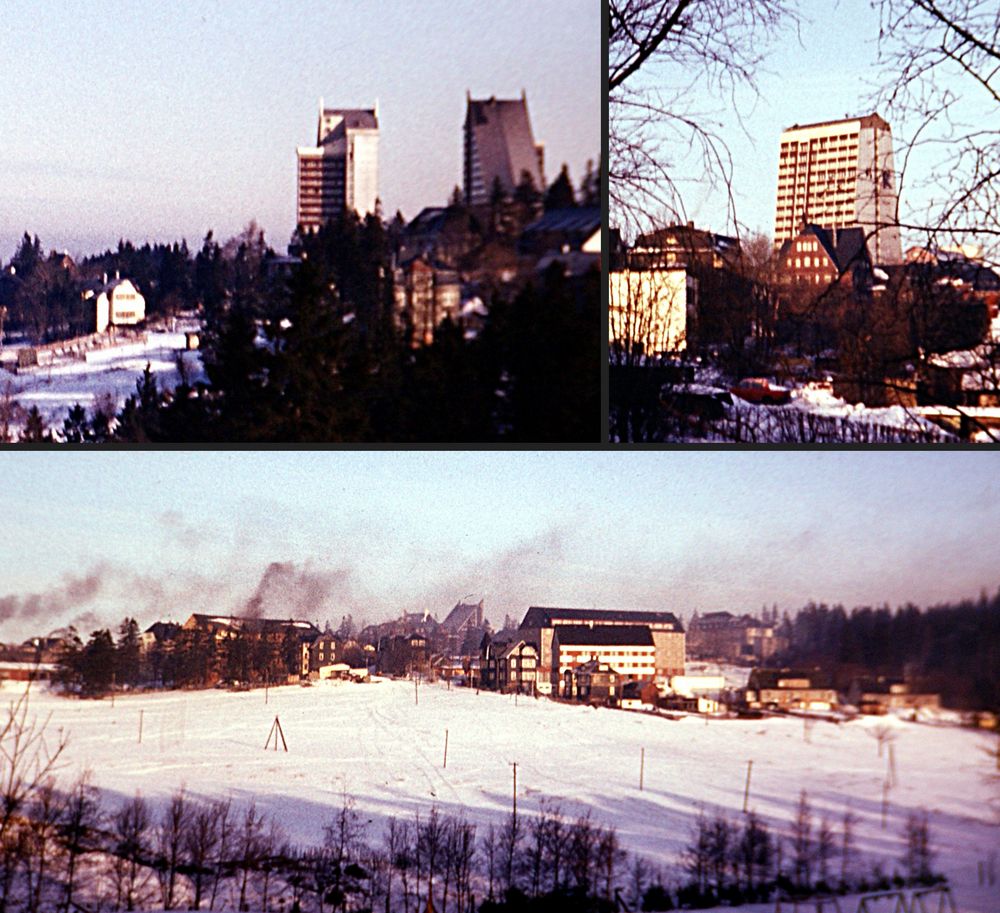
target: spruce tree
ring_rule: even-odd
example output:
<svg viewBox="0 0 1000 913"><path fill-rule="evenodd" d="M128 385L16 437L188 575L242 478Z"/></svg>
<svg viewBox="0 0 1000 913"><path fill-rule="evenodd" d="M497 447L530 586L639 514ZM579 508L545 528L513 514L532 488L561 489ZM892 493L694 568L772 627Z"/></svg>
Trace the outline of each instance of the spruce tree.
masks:
<svg viewBox="0 0 1000 913"><path fill-rule="evenodd" d="M572 183L569 176L568 166L564 163L559 174L547 190L544 201L544 207L546 211L557 209L576 207L576 201Z"/></svg>
<svg viewBox="0 0 1000 913"><path fill-rule="evenodd" d="M47 431L46 424L39 411L37 405L33 405L28 411L24 430L20 438L22 442L37 443L51 440L51 434Z"/></svg>

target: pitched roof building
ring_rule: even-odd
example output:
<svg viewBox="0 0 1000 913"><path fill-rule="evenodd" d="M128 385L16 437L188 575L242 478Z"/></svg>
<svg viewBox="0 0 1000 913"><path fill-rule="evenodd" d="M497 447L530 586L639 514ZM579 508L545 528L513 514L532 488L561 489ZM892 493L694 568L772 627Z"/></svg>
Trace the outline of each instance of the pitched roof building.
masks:
<svg viewBox="0 0 1000 913"><path fill-rule="evenodd" d="M549 210L536 220L525 227L519 242L519 249L522 253L540 256L551 251L574 250L578 251L583 249L587 242L599 236L602 225L601 211L599 207L576 206Z"/></svg>
<svg viewBox="0 0 1000 913"><path fill-rule="evenodd" d="M682 266L720 269L738 258L741 248L738 238L719 234L695 227L692 221L684 225L670 225L638 236L630 253L631 265L636 266L641 262L650 266L673 267Z"/></svg>
<svg viewBox="0 0 1000 913"><path fill-rule="evenodd" d="M683 625L673 612L630 611L564 608L534 606L529 608L519 628L519 634L539 646L539 687L542 691L545 683L557 684L559 679L559 665L553 645L555 634L559 632L563 646L567 644L566 637L617 638L632 636L637 628L646 629L653 645L653 672L659 679L684 673L685 637ZM603 628L618 628L614 633L604 632ZM573 630L564 633L563 628L568 626ZM594 633L584 634L583 627ZM600 646L596 643L579 646Z"/></svg>
<svg viewBox="0 0 1000 913"><path fill-rule="evenodd" d="M784 243L779 252L779 267L782 271L811 279L815 275L825 273L828 282L858 263L871 264L862 228L856 227L827 229L811 223L804 226L795 236Z"/></svg>
<svg viewBox="0 0 1000 913"><path fill-rule="evenodd" d="M482 205L490 203L495 182L499 181L501 187L508 194L512 194L521 181L524 171L529 174L537 191L545 189L544 172L544 146L534 140L527 109L526 96L523 92L521 99L499 100L494 96L484 100L474 100L467 93L467 112L464 127L464 188L465 200L468 205Z"/></svg>
<svg viewBox="0 0 1000 913"><path fill-rule="evenodd" d="M212 615L200 613L193 613L182 626L187 630L199 630L211 633L218 639L233 636L242 631L261 634L268 637L275 637L290 632L303 640L315 638L321 633L317 627L308 621L290 619L274 619L225 615Z"/></svg>
<svg viewBox="0 0 1000 913"><path fill-rule="evenodd" d="M444 629L451 633L457 633L472 629L481 628L483 624L483 599L474 604L457 603L441 624Z"/></svg>
<svg viewBox="0 0 1000 913"><path fill-rule="evenodd" d="M745 694L747 704L752 708L784 710L827 710L837 705L838 697L829 676L821 672L786 669L754 669L749 676Z"/></svg>
<svg viewBox="0 0 1000 913"><path fill-rule="evenodd" d="M633 679L652 679L656 673L656 647L650 628L645 625L626 625L606 624L593 626L565 624L555 627L552 648L553 684L561 684L563 696L572 696L575 689L572 672L581 666L594 662L605 665L622 677Z"/></svg>

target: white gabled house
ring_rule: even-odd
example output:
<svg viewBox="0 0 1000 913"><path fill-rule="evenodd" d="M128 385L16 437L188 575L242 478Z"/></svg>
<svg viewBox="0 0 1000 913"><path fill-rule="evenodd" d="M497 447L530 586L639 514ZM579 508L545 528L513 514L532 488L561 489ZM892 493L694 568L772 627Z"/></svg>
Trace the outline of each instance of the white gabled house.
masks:
<svg viewBox="0 0 1000 913"><path fill-rule="evenodd" d="M110 326L134 326L145 321L145 299L129 279L121 279L116 275L115 279L109 282L105 279L104 283L95 290L88 290L84 295L85 299L94 299L96 308L95 321L95 333L105 333Z"/></svg>

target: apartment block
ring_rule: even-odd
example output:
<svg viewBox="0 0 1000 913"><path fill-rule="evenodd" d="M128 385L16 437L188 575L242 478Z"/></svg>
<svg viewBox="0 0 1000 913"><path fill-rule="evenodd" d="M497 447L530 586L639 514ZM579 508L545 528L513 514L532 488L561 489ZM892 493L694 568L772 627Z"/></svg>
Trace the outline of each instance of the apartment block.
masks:
<svg viewBox="0 0 1000 913"><path fill-rule="evenodd" d="M894 168L891 129L885 120L874 113L863 117L793 126L781 134L774 240L777 247L796 236L807 223L831 230L858 226L863 230L872 262L881 266L902 263L901 239L898 226L896 177Z"/></svg>
<svg viewBox="0 0 1000 913"><path fill-rule="evenodd" d="M306 232L314 232L329 219L347 209L354 210L361 216L375 212L378 195L378 153L379 131L378 104L372 109L342 109L326 108L320 99L316 146L297 147L298 173L297 224Z"/></svg>

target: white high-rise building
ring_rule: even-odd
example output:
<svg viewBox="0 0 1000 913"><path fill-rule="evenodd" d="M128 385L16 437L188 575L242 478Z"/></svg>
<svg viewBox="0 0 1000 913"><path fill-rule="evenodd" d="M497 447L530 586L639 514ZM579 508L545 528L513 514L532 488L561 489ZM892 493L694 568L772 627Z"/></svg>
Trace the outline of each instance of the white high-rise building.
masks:
<svg viewBox="0 0 1000 913"><path fill-rule="evenodd" d="M872 261L877 264L897 264L903 262L897 210L898 202L890 125L875 113L863 117L794 126L782 132L781 137L774 241L776 246L797 235L803 225L812 224L829 229L859 227L863 229Z"/></svg>
<svg viewBox="0 0 1000 913"><path fill-rule="evenodd" d="M298 147L298 190L297 221L304 231L314 232L325 222L345 209L353 209L361 216L375 212L378 195L378 141L379 137L378 104L372 109L326 109L321 98L320 103L316 147Z"/></svg>

